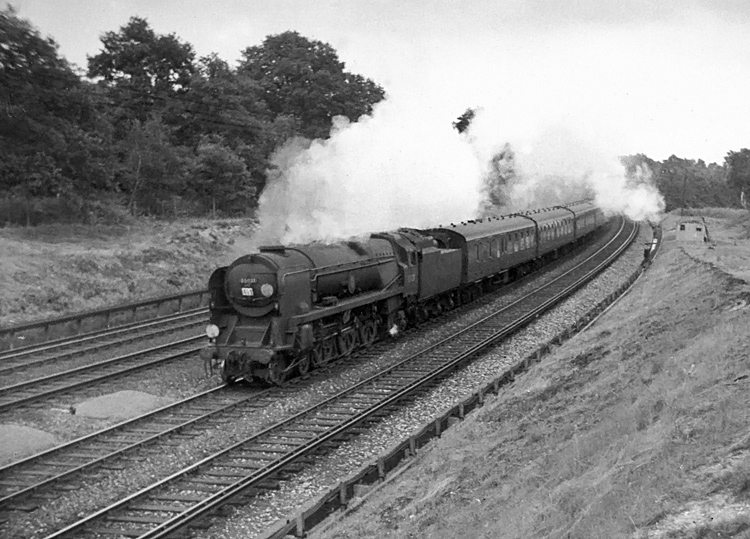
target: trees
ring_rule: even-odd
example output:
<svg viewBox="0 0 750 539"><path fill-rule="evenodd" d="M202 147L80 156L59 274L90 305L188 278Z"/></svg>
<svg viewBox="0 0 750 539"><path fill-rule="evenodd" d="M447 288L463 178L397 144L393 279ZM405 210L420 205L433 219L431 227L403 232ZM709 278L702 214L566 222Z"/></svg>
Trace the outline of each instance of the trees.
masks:
<svg viewBox="0 0 750 539"><path fill-rule="evenodd" d="M170 142L170 129L157 119L152 119L142 123L137 120L133 120L127 135L118 145L123 159L118 177L120 181L120 189L128 196L128 208L134 216L140 209L152 214L166 213L164 206L170 207L169 202L172 197L181 195L185 190L184 182L187 170L190 166L190 157L183 149L173 146Z"/></svg>
<svg viewBox="0 0 750 539"><path fill-rule="evenodd" d="M210 202L212 207L228 213L242 213L249 207L253 206L257 195L256 183L244 162L219 136L208 136L203 138L197 149L197 165L195 169L195 179L194 188L199 199L205 201L206 205Z"/></svg>
<svg viewBox="0 0 750 539"><path fill-rule="evenodd" d="M729 185L734 189L739 192L739 199L742 206L746 209L750 208L750 149L744 148L737 152L731 150L725 158L725 167L727 170L727 177Z"/></svg>
<svg viewBox="0 0 750 539"><path fill-rule="evenodd" d="M343 115L354 121L364 114L371 114L373 105L384 98L384 90L374 82L361 76L344 71L345 64L339 60L336 52L329 44L305 38L296 32L291 31L267 37L261 46L249 47L245 49L239 71L246 74L260 85L262 96L274 117L285 115L299 119L301 134L309 138L326 138L330 130L332 118L337 115Z"/></svg>
<svg viewBox="0 0 750 539"><path fill-rule="evenodd" d="M17 17L14 10L9 7L0 11L0 168L0 188L6 195L27 200L33 197L64 197L75 199L82 197L94 188L111 186L111 176L106 165L112 155L106 145L107 131L106 121L97 113L89 86L81 81L64 58L58 55L56 42L49 38L43 38L30 23Z"/></svg>
<svg viewBox="0 0 750 539"><path fill-rule="evenodd" d="M195 54L190 44L180 42L174 34L158 35L152 30L146 20L138 17L131 17L128 22L116 32L106 32L100 38L103 47L99 54L88 57L88 76L101 79L101 83L107 88L109 97L117 104L119 111L115 118L117 125L128 124L131 120L146 121L151 114L164 108L170 98L186 90L196 69L194 63Z"/></svg>
<svg viewBox="0 0 750 539"><path fill-rule="evenodd" d="M138 17L131 17L126 25L122 26L118 32L107 32L100 37L104 49L96 56L88 56L88 76L93 77L102 77L106 83L148 93L161 92L166 93L178 91L187 86L195 69L193 62L195 56L191 44L181 43L174 34L158 35L152 30L146 20Z"/></svg>
<svg viewBox="0 0 750 539"><path fill-rule="evenodd" d="M122 218L125 206L133 214L169 215L189 211L202 213L211 208L228 213L252 211L265 184L271 154L286 140L301 134L311 138L328 137L334 115L344 115L353 121L372 111L372 106L383 98L383 89L365 77L347 72L332 46L289 32L267 38L261 46L246 48L242 64L237 70L214 54L196 60L192 46L173 35L158 35L144 18L132 17L120 29L102 34L100 52L88 58L88 75L97 82L83 80L57 52L57 45L9 8L0 11L0 206L5 221L22 222L17 202L25 202L27 224L43 218L53 222L62 214L47 211L49 201L80 219ZM123 206L116 212L106 212L114 204Z"/></svg>
<svg viewBox="0 0 750 539"><path fill-rule="evenodd" d="M690 208L711 207L724 207L737 205L728 185L725 168L714 163L708 165L702 160L683 159L673 155L663 161L656 161L643 154L634 155L620 158L628 175L636 174L636 168L643 167L651 172L654 183L665 198L667 212L684 207Z"/></svg>

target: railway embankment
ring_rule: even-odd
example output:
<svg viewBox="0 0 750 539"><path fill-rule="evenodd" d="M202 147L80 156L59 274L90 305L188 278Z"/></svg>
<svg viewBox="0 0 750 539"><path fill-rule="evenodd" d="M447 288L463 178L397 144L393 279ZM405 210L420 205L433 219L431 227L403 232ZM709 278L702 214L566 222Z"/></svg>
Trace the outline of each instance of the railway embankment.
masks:
<svg viewBox="0 0 750 539"><path fill-rule="evenodd" d="M559 347L501 393L422 450L402 470L309 534L316 539L356 537L592 537L664 538L669 537L744 537L750 526L750 285L744 278L750 270L750 217L740 212L722 211L706 213L713 244L678 244L674 234L675 216L664 221L664 247L654 264L634 288L589 329Z"/></svg>
<svg viewBox="0 0 750 539"><path fill-rule="evenodd" d="M256 223L248 218L218 221L196 220L169 223L156 221L138 221L125 225L94 226L72 225L0 228L0 328L16 324L181 292L205 288L208 277L216 267L230 262L254 247L251 237Z"/></svg>

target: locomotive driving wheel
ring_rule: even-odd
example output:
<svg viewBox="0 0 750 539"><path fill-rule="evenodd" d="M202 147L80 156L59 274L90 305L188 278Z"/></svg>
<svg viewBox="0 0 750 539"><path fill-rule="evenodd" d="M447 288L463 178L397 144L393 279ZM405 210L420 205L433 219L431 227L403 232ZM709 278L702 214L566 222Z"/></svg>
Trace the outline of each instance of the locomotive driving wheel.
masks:
<svg viewBox="0 0 750 539"><path fill-rule="evenodd" d="M323 346L323 365L335 359L336 357L336 345L334 337L329 337L324 341Z"/></svg>
<svg viewBox="0 0 750 539"><path fill-rule="evenodd" d="M275 357L270 362L268 366L268 379L272 384L281 385L287 380L289 373L287 369L288 365L286 359L279 357Z"/></svg>
<svg viewBox="0 0 750 539"><path fill-rule="evenodd" d="M347 329L343 331L338 337L337 341L339 352L341 356L349 356L354 349L357 343L357 337L356 333L352 330Z"/></svg>
<svg viewBox="0 0 750 539"><path fill-rule="evenodd" d="M310 370L312 361L312 356L314 352L310 352L304 354L299 360L297 365L298 371L300 376L304 376L308 374Z"/></svg>
<svg viewBox="0 0 750 539"><path fill-rule="evenodd" d="M377 336L377 326L374 320L367 320L361 327L359 331L359 339L364 347L368 347L372 345L375 341Z"/></svg>
<svg viewBox="0 0 750 539"><path fill-rule="evenodd" d="M223 381L228 384L232 384L236 382L237 377L232 375L228 373L225 362L222 362L220 369L220 375Z"/></svg>
<svg viewBox="0 0 750 539"><path fill-rule="evenodd" d="M313 367L317 368L325 364L324 355L324 348L322 344L318 342L313 348L310 354Z"/></svg>

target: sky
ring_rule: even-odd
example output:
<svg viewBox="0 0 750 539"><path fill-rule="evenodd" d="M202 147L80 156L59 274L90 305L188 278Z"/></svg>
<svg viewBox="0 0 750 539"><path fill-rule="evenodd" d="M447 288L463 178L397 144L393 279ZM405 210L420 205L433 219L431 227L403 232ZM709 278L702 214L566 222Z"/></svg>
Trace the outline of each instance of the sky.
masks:
<svg viewBox="0 0 750 539"><path fill-rule="evenodd" d="M750 0L468 0L456 1L432 0L135 0L11 0L21 17L29 19L42 33L58 41L63 57L85 69L87 56L99 53L101 33L116 30L134 15L146 18L157 33L171 33L192 44L199 57L213 52L233 64L245 47L259 45L266 36L294 29L309 38L327 42L337 50L347 69L375 80L405 108L418 107L450 123L470 105L492 110L499 129L527 142L554 125L619 155L642 153L660 161L671 155L720 163L728 151L750 146L750 53Z"/></svg>

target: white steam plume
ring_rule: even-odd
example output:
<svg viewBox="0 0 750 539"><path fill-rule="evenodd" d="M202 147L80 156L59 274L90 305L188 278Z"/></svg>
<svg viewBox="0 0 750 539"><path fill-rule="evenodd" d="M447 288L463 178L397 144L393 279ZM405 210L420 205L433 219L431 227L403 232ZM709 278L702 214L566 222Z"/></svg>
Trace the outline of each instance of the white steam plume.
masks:
<svg viewBox="0 0 750 539"><path fill-rule="evenodd" d="M506 210L519 210L569 202L583 198L593 198L597 205L608 214L623 214L635 220L659 220L665 206L663 198L653 183L650 171L639 168L634 175L628 176L614 149L605 147L605 142L591 134L586 137L566 126L556 125L535 132L498 134L498 126L503 126L502 116L494 118L480 109L468 132L486 161L504 148L493 141L504 140L514 149L513 160L514 173L503 187Z"/></svg>
<svg viewBox="0 0 750 539"><path fill-rule="evenodd" d="M594 135L583 136L564 124L541 129L520 117L517 109L511 114L493 116L480 108L466 133L459 137L448 118L427 107L401 107L392 98L376 105L373 115L350 124L345 118L336 118L329 140L292 140L277 151L273 160L277 168L270 176L268 184L260 198L258 242L287 244L337 240L400 227L426 227L469 219L487 210L488 178L494 173L502 178L491 195L505 203L505 207L492 209L504 212L559 204L590 197L608 214L620 213L637 220L659 220L665 204L646 169L628 177L616 151Z"/></svg>
<svg viewBox="0 0 750 539"><path fill-rule="evenodd" d="M460 137L451 124L453 118L440 117L428 110L400 107L392 98L376 105L373 115L352 123L341 117L335 119L330 140L291 141L275 154L274 163L277 168L260 198L259 215L260 222L259 239L261 243L303 243L314 240L331 241L372 232L391 230L401 227L425 227L474 217L481 200L481 184L484 167L470 145Z"/></svg>

